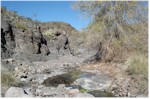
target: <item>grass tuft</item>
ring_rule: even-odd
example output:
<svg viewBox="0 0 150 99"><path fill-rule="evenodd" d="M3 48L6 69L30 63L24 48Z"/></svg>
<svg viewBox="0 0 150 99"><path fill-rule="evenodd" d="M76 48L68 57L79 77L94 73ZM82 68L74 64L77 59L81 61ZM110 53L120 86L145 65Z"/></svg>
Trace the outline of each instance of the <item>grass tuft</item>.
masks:
<svg viewBox="0 0 150 99"><path fill-rule="evenodd" d="M131 55L126 62L126 63L128 67L127 72L134 77L139 78L140 78L139 83L140 93L142 94L146 92L148 88L148 59L146 55L142 54L134 54L136 55Z"/></svg>
<svg viewBox="0 0 150 99"><path fill-rule="evenodd" d="M54 37L54 33L53 33L49 30L47 31L43 34L49 38L49 39L53 39Z"/></svg>
<svg viewBox="0 0 150 99"><path fill-rule="evenodd" d="M19 22L15 24L16 27L20 29L27 30L27 27L21 23L20 24Z"/></svg>
<svg viewBox="0 0 150 99"><path fill-rule="evenodd" d="M13 77L13 72L7 71L1 71L1 84L4 86L8 87L13 86L17 86L18 84L17 80Z"/></svg>
<svg viewBox="0 0 150 99"><path fill-rule="evenodd" d="M126 63L128 67L127 72L132 75L135 74L140 74L144 76L144 78L147 78L148 74L148 59L146 55L140 54L134 54L136 55L131 55L126 62Z"/></svg>

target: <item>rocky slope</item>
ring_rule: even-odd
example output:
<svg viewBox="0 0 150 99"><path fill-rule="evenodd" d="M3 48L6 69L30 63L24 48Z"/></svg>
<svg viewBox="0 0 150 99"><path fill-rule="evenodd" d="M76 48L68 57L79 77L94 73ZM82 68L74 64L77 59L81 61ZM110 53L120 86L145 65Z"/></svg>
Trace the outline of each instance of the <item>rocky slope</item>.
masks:
<svg viewBox="0 0 150 99"><path fill-rule="evenodd" d="M2 59L13 57L25 57L33 59L38 56L46 56L50 54L52 51L52 53L56 50L58 51L55 53L59 53L62 50L63 53L66 50L71 51L69 44L70 43L68 39L67 35L73 31L76 31L72 26L66 23L60 22L50 22L44 23L33 21L31 19L18 16L15 12L11 12L6 10L7 9L2 8L1 10L2 16L1 21L2 19L2 25L1 29L2 33L1 38L2 46L1 44L2 50ZM46 32L48 32L50 31L53 38L50 38L46 35L42 35ZM35 57L32 56L36 55L35 56ZM52 48L55 47L54 49Z"/></svg>

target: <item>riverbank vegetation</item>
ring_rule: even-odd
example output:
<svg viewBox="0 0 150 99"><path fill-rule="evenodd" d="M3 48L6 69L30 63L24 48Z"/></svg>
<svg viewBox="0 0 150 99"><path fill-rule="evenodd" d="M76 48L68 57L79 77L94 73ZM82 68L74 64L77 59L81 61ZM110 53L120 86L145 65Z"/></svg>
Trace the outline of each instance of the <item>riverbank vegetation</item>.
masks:
<svg viewBox="0 0 150 99"><path fill-rule="evenodd" d="M103 46L107 47L113 51L113 56L114 57L108 56L112 58L111 61L112 62L124 63L127 67L126 71L129 75L134 76L141 77L142 81L139 81L142 87L141 90L145 89L145 85L148 89L148 4L147 2L133 1L99 1L89 2L91 1L84 2L80 1L82 2L77 2L73 4L73 8L82 12L82 14L91 18L91 22L87 28L80 34L84 35L83 39L84 38L87 43L87 46L94 48L101 42ZM103 54L104 57L109 55L107 54Z"/></svg>

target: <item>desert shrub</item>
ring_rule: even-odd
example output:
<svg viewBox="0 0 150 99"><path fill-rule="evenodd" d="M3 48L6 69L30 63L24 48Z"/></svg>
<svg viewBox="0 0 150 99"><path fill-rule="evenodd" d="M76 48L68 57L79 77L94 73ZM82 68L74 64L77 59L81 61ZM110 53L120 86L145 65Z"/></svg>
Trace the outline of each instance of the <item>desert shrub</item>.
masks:
<svg viewBox="0 0 150 99"><path fill-rule="evenodd" d="M27 20L32 21L34 21L32 19L28 17Z"/></svg>
<svg viewBox="0 0 150 99"><path fill-rule="evenodd" d="M86 92L88 92L88 90L83 88L80 88L79 91L83 93Z"/></svg>
<svg viewBox="0 0 150 99"><path fill-rule="evenodd" d="M15 25L16 27L20 29L27 30L27 27L21 23L17 22Z"/></svg>
<svg viewBox="0 0 150 99"><path fill-rule="evenodd" d="M141 88L140 92L143 94L147 94L148 92L148 87L149 89L148 84L148 80L142 80L142 83L140 85L140 90Z"/></svg>
<svg viewBox="0 0 150 99"><path fill-rule="evenodd" d="M148 87L148 80L144 79L141 79L139 83L140 93L142 94L147 93Z"/></svg>
<svg viewBox="0 0 150 99"><path fill-rule="evenodd" d="M84 43L86 39L86 35L85 32L78 32L74 31L70 36L73 40L71 40L75 43L76 42L80 43L78 42L83 43Z"/></svg>
<svg viewBox="0 0 150 99"><path fill-rule="evenodd" d="M92 33L88 33L86 37L86 42L89 48L90 47L95 49L97 45L98 45L101 40L101 36L102 37L100 33L96 33L92 32L94 33L90 32Z"/></svg>
<svg viewBox="0 0 150 99"><path fill-rule="evenodd" d="M139 90L141 94L145 93L147 91L148 87L148 56L144 54L133 54L135 55L131 55L126 62L127 66L128 66L127 71L128 73L137 79L141 79L137 81L139 81L139 86L140 90Z"/></svg>
<svg viewBox="0 0 150 99"><path fill-rule="evenodd" d="M148 79L148 57L146 55L142 54L133 54L135 55L131 55L126 62L126 63L128 67L127 72L132 75L137 74L138 74L142 75L144 79Z"/></svg>
<svg viewBox="0 0 150 99"><path fill-rule="evenodd" d="M52 39L54 37L54 33L49 30L45 32L44 35L48 37L50 39Z"/></svg>
<svg viewBox="0 0 150 99"><path fill-rule="evenodd" d="M24 83L23 83L16 79L13 75L14 75L13 71L3 70L1 72L1 85L6 87L7 88L12 87L10 86L14 86L19 87L24 86Z"/></svg>
<svg viewBox="0 0 150 99"><path fill-rule="evenodd" d="M112 45L111 48L112 49L115 51L116 55L118 58L123 56L123 53L129 54L130 56L130 52L137 52L137 51L146 53L147 51L147 41L148 33L147 29L148 25L147 21L148 19L148 9L147 5L143 5L144 2L117 2L109 1L111 2L99 1L94 1L92 2L76 2L73 4L73 8L81 11L83 14L84 15L91 17L91 20L89 26L87 27L88 31L90 31L87 35L86 41L90 46L88 47L96 48L92 46L94 45L95 46L100 43L98 42L103 42L103 45L108 45L106 46Z"/></svg>
<svg viewBox="0 0 150 99"><path fill-rule="evenodd" d="M13 72L7 71L1 71L1 83L2 85L7 87L14 86L18 85L18 83L14 77L13 76Z"/></svg>

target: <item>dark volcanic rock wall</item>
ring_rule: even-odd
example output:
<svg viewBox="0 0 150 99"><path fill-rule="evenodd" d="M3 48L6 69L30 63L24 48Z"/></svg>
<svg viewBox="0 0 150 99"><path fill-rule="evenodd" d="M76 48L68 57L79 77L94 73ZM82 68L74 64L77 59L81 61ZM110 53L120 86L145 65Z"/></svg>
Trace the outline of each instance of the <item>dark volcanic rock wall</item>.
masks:
<svg viewBox="0 0 150 99"><path fill-rule="evenodd" d="M52 38L46 37L48 48L50 49L51 53L56 54L63 55L68 54L72 54L70 46L70 42L67 34L63 31L53 31L52 33L53 37Z"/></svg>
<svg viewBox="0 0 150 99"><path fill-rule="evenodd" d="M0 21L2 22L1 33L1 57L3 58L7 58L12 57L13 53L14 55L15 43L15 36L13 32L13 28L10 23L11 22L9 22L5 20Z"/></svg>
<svg viewBox="0 0 150 99"><path fill-rule="evenodd" d="M21 52L27 54L39 54L48 55L50 52L47 46L47 45L46 41L47 42L43 37L42 33L40 33L39 29L35 29L35 30L33 29L33 30L27 30L27 31L21 33L17 31L16 30L17 35L16 36L16 47L15 51L17 52ZM34 31L33 33L33 31L34 30Z"/></svg>
<svg viewBox="0 0 150 99"><path fill-rule="evenodd" d="M14 57L18 57L26 59L31 58L35 59L35 58L46 56L50 54L50 52L56 54L63 54L61 55L68 54L72 54L71 51L70 45L69 38L72 32L72 31L76 31L71 25L63 22L50 22L44 23L36 21L34 21L29 18L25 18L16 14L15 12L8 11L4 8L1 8L1 23L2 21L1 30L1 51L2 59L4 59ZM46 32L44 31L49 31L50 29L55 30L57 30L53 33L54 37L53 39L46 39L48 38L46 35L42 35ZM39 59L41 60L43 58Z"/></svg>
<svg viewBox="0 0 150 99"><path fill-rule="evenodd" d="M20 18L18 15L18 18L14 16L16 16L17 15L12 12L9 12L4 9L2 9L2 16L1 23L2 21L1 32L1 51L2 59L14 57L12 56L16 54L21 57L22 57L21 54L23 55L27 55L38 54L46 55L50 54L50 52L47 46L47 42L43 36L43 34L41 32L40 26L31 21L32 22L28 22L28 24L25 24L25 23L25 19L24 18L18 19ZM24 23L24 24L20 24L23 23Z"/></svg>

